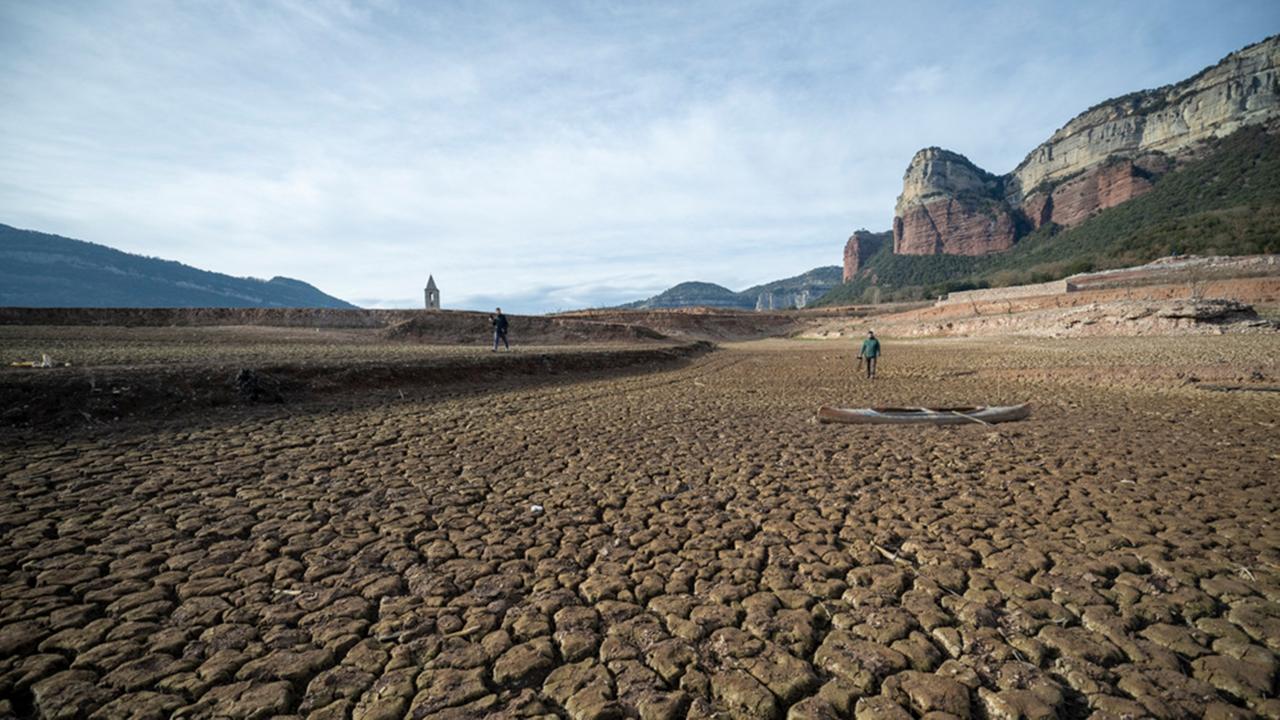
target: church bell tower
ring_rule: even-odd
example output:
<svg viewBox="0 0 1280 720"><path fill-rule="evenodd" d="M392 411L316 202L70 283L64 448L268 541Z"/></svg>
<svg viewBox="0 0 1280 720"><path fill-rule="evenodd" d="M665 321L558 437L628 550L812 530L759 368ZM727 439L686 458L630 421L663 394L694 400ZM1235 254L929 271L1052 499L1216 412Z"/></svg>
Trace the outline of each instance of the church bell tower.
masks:
<svg viewBox="0 0 1280 720"><path fill-rule="evenodd" d="M428 282L425 289L425 307L429 310L440 310L440 297L439 290L434 280L433 276L429 276Z"/></svg>

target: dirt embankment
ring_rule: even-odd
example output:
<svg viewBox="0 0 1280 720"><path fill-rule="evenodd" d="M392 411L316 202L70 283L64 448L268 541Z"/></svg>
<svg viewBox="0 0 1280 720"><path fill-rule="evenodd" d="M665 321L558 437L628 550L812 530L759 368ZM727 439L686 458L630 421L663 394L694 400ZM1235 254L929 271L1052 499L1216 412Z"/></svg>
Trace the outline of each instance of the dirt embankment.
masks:
<svg viewBox="0 0 1280 720"><path fill-rule="evenodd" d="M1166 285L1182 283L1199 284L1226 280L1263 277L1274 277L1280 273L1280 255L1255 255L1253 256L1207 257L1189 256L1164 258L1141 266L1115 269L1072 276L1066 280L1080 289L1130 288L1148 285Z"/></svg>
<svg viewBox="0 0 1280 720"><path fill-rule="evenodd" d="M599 310L577 311L558 314L558 318L569 318L644 326L671 337L730 342L802 335L819 323L831 321L883 316L928 307L930 303L887 303L879 305L862 305L810 308L787 311L739 311L700 307L650 310Z"/></svg>
<svg viewBox="0 0 1280 720"><path fill-rule="evenodd" d="M1053 295L963 304L936 305L886 317L891 321L904 320L932 320L979 316L1006 315L1039 310L1062 309L1114 302L1149 302L1180 301L1198 298L1212 298L1230 300L1252 305L1269 305L1280 304L1280 277L1264 278L1243 278L1211 281L1195 285L1185 283L1124 287L1112 287Z"/></svg>
<svg viewBox="0 0 1280 720"><path fill-rule="evenodd" d="M269 308L21 308L0 307L0 325L50 326L143 327L258 326L275 327L387 329L387 339L412 340L449 344L473 344L490 336L492 331L488 312L451 311L297 308L287 309ZM509 315L512 338L524 344L559 344L567 342L629 341L661 339L661 334L630 322L618 323L538 316Z"/></svg>
<svg viewBox="0 0 1280 720"><path fill-rule="evenodd" d="M1118 301L1002 315L974 316L933 323L894 323L886 325L884 331L897 336L982 335L1015 335L1061 337L1096 336L1130 336L1272 332L1280 329L1275 322L1260 318L1252 307L1232 300L1208 299L1177 301Z"/></svg>
<svg viewBox="0 0 1280 720"><path fill-rule="evenodd" d="M568 344L592 342L617 342L658 341L665 339L665 335L648 327L636 324L541 316L508 316L510 321L509 337L511 341L520 344ZM422 313L412 318L388 327L383 334L387 340L409 340L436 344L476 344L492 339L492 327L487 314L453 312L449 313Z"/></svg>
<svg viewBox="0 0 1280 720"><path fill-rule="evenodd" d="M559 314L556 318L642 326L672 337L728 341L787 336L804 327L805 319L796 312L757 312L698 308L689 308L654 310L594 310Z"/></svg>
<svg viewBox="0 0 1280 720"><path fill-rule="evenodd" d="M1214 281L1196 285L1178 284L1102 289L1036 297L958 304L939 305L876 318L876 331L895 336L1022 335L1043 336L1214 334L1229 332L1274 332L1277 324L1259 317L1253 305L1272 306L1280 302L1280 278L1250 278ZM815 322L803 337L839 337L862 332L862 328L840 319Z"/></svg>
<svg viewBox="0 0 1280 720"><path fill-rule="evenodd" d="M192 308L5 308L0 308L0 325L37 326L157 327L218 326L386 329L385 339L443 344L473 344L491 338L490 313L473 311L284 309ZM661 340L665 335L684 340L739 340L788 335L803 327L804 318L796 313L761 313L695 309L654 311L586 311L547 316L509 314L511 341L536 345L594 342L628 342Z"/></svg>
<svg viewBox="0 0 1280 720"><path fill-rule="evenodd" d="M72 367L47 370L0 370L0 427L49 428L98 425L133 419L152 420L190 416L221 408L283 403L304 404L324 399L342 398L357 403L393 396L418 395L447 386L468 386L473 391L514 377L524 384L560 381L567 375L587 376L654 369L678 364L715 349L709 342L694 342L681 345L556 350L548 352L488 353L438 356L387 362L297 363L252 366L202 365Z"/></svg>

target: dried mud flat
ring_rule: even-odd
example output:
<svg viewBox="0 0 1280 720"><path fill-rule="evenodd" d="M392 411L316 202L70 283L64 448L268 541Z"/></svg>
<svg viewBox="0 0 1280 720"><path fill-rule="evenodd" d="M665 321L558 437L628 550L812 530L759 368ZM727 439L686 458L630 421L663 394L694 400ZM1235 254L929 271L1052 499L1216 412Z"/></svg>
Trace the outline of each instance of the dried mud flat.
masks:
<svg viewBox="0 0 1280 720"><path fill-rule="evenodd" d="M1273 393L1206 393L1188 382L1191 374L1271 379L1280 374L1280 344L1273 336L1065 340L887 342L880 380L857 379L848 343L777 341L728 347L670 371L348 408L230 412L213 422L1 439L0 714L48 717L641 717L823 718L1278 717L1276 652L1280 650L1280 530L1277 526L1280 399ZM818 404L999 403L1032 400L1033 419L1012 425L939 428L821 426L811 420Z"/></svg>
<svg viewBox="0 0 1280 720"><path fill-rule="evenodd" d="M307 410L322 402L346 406L374 404L387 398L412 399L440 396L448 386L463 394L487 386L529 386L559 381L567 373L577 378L642 372L678 364L713 348L707 342L621 339L610 327L597 323L597 341L587 344L548 343L544 332L535 346L524 333L511 348L493 352L486 339L464 343L436 344L415 339L395 339L378 329L241 326L153 327L0 325L0 345L6 362L50 358L53 368L0 367L0 432L15 427L53 432L71 426L96 426L146 418L159 425L238 406L285 403Z"/></svg>

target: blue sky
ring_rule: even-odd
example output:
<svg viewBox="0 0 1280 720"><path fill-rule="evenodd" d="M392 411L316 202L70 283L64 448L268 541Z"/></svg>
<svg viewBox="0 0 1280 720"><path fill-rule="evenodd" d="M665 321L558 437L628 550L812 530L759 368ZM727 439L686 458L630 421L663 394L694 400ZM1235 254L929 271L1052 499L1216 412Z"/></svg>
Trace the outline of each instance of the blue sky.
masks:
<svg viewBox="0 0 1280 720"><path fill-rule="evenodd" d="M844 239L856 228L888 229L906 164L917 149L934 144L963 153L989 171L1005 173L1070 117L1105 98L1177 81L1280 29L1280 3L1273 0L1018 2L342 2L335 0L0 2L0 221L241 276L299 278L358 305L418 307L427 275L435 274L446 307L542 312L630 301L694 278L738 289L839 262Z"/></svg>

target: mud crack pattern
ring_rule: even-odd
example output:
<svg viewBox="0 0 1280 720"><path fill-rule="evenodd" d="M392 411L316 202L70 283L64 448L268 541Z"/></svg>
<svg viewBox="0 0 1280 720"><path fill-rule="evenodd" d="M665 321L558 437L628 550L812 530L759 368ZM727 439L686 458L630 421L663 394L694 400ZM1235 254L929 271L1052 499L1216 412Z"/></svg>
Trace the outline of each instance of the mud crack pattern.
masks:
<svg viewBox="0 0 1280 720"><path fill-rule="evenodd" d="M234 416L195 427L28 440L2 450L0 714L47 717L586 718L823 718L1278 717L1276 652L1280 649L1280 532L1277 528L1277 398L1252 396L1212 397L1174 384L1100 388L1087 377L1107 364L1048 341L1022 348L892 343L875 385L855 377L851 350L818 343L764 343L724 349L677 371L377 406ZM922 396L938 402L1035 400L1033 420L1001 427L869 428L819 426L811 418L820 402L920 404ZM1132 340L1130 356L1167 369L1184 348ZM1244 356L1274 363L1276 347L1238 346Z"/></svg>

